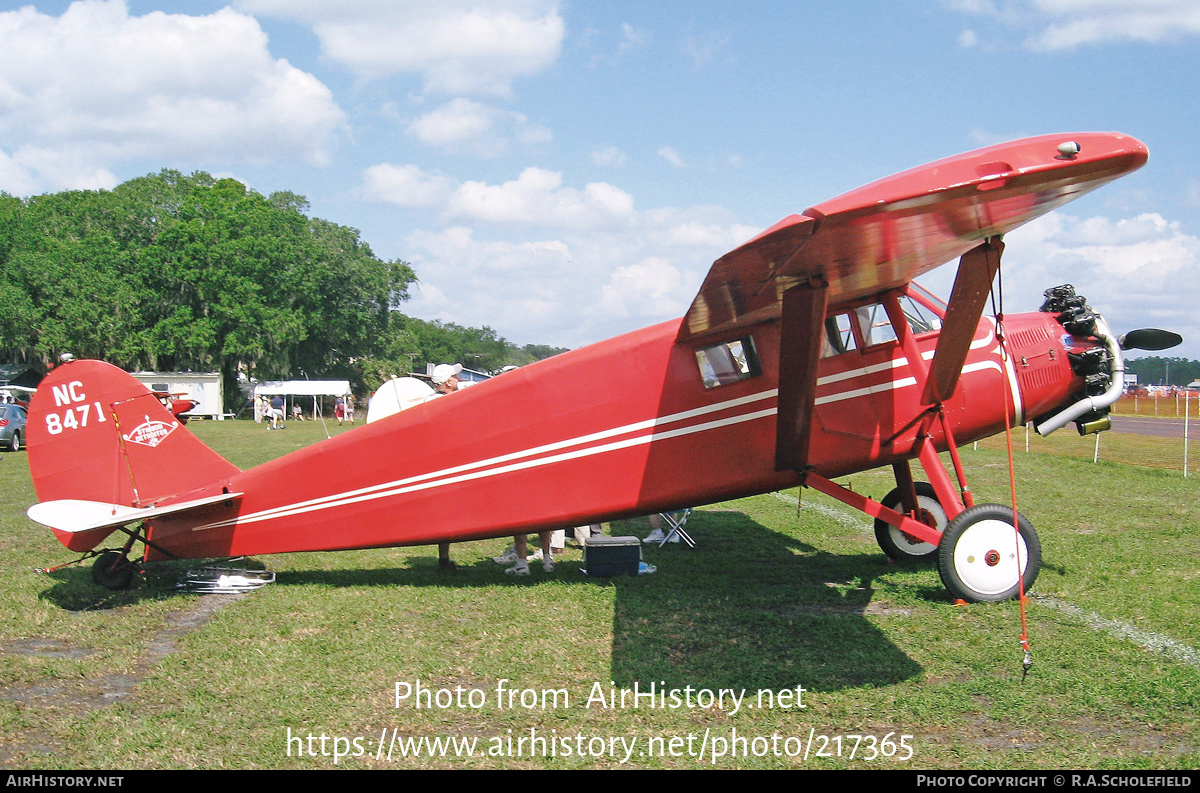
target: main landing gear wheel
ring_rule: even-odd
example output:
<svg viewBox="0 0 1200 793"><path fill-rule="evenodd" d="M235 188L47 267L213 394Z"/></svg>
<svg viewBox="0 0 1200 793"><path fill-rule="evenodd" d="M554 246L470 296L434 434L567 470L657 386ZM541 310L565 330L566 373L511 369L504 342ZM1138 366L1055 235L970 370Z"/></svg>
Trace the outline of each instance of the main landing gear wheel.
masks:
<svg viewBox="0 0 1200 793"><path fill-rule="evenodd" d="M107 589L114 590L123 590L130 587L137 567L127 559L122 551L108 550L98 555L92 567L92 575L94 583Z"/></svg>
<svg viewBox="0 0 1200 793"><path fill-rule="evenodd" d="M1041 565L1041 550L1037 534L1027 519L1018 513L1019 542L1013 528L1013 511L1008 507L997 504L980 504L965 510L950 522L937 549L939 572L944 584L954 597L970 602L999 602L1018 595L1018 553L1022 572L1023 590L1028 591L1036 580Z"/></svg>
<svg viewBox="0 0 1200 793"><path fill-rule="evenodd" d="M937 546L910 537L884 520L877 518L874 523L877 542L887 556L896 561L914 561L932 558L937 551ZM946 513L936 496L933 486L925 482L915 482L914 487L917 495L918 513L914 518L943 532L945 532L948 521ZM881 500L882 505L898 512L904 513L903 500L900 488L895 488Z"/></svg>

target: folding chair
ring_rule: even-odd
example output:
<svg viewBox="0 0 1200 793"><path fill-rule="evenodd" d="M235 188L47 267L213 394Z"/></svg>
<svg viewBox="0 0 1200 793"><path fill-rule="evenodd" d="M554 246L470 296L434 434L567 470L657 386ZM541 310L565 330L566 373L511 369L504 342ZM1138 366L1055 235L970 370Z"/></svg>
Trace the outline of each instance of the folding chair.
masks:
<svg viewBox="0 0 1200 793"><path fill-rule="evenodd" d="M659 517L670 530L664 533L664 539L658 543L660 547L672 541L672 537L678 537L688 544L688 546L694 548L696 543L686 531L684 527L687 522L691 512L691 507L686 509L669 512L659 513Z"/></svg>

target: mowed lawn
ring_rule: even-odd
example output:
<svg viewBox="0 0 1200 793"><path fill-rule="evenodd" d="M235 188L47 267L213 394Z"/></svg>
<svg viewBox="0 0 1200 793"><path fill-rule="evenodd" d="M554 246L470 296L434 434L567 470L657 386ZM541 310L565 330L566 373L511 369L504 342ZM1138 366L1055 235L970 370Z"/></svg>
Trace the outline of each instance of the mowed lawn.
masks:
<svg viewBox="0 0 1200 793"><path fill-rule="evenodd" d="M1040 532L1045 564L1027 607L1033 668L1023 677L1019 604L955 606L932 567L888 564L865 517L811 491L771 494L700 508L687 526L699 544L643 551L658 572L634 578L589 579L580 572L581 552L570 549L554 573L514 580L489 559L509 544L501 539L455 546L458 573L439 572L433 547L258 557L278 581L246 596L198 596L173 589L183 565L154 565L138 588L117 594L95 587L86 564L43 574L34 568L66 563L73 555L24 514L35 499L24 451L0 456L0 766L18 768L727 768L1195 768L1200 765L1200 484L1174 471L1042 454L1017 454L1020 507ZM324 438L325 427L309 422L275 433L246 421L190 424L201 438L241 467L254 465ZM1009 500L1005 453L988 445L962 449L977 502ZM887 469L838 480L878 499L893 485ZM644 519L605 525L606 533L642 536L649 527Z"/></svg>

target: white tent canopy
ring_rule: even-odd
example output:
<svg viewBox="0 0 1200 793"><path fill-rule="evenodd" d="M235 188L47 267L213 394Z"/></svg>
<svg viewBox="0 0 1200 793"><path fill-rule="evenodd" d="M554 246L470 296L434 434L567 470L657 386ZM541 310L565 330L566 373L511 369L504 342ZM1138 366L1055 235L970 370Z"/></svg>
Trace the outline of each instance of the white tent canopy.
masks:
<svg viewBox="0 0 1200 793"><path fill-rule="evenodd" d="M311 416L314 420L323 414L320 397L351 397L350 383L345 380L335 381L293 380L291 381L264 381L254 386L254 417L256 422L262 420L263 415L260 409L265 403L259 400L278 395L291 402L294 410L299 407L298 398L305 397L312 398ZM289 418L293 414L285 411Z"/></svg>
<svg viewBox="0 0 1200 793"><path fill-rule="evenodd" d="M254 389L255 396L274 395L297 396L346 396L351 394L349 382L344 380L336 381L295 380L291 381L267 381L257 384Z"/></svg>

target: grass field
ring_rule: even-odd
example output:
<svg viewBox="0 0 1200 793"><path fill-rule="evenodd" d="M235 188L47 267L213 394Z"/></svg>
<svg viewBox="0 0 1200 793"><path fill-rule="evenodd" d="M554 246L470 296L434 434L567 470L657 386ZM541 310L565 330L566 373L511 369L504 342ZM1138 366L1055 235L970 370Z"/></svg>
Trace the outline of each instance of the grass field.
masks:
<svg viewBox="0 0 1200 793"><path fill-rule="evenodd" d="M888 565L863 517L811 491L774 494L704 507L688 524L699 545L645 549L658 573L634 578L592 580L579 573L580 552L570 550L557 572L513 580L488 558L507 546L503 539L454 547L459 573L439 573L432 547L263 557L278 582L246 596L197 596L172 590L179 567L159 566L134 590L115 594L95 587L86 566L39 574L33 568L66 562L72 555L23 515L34 497L24 452L0 457L0 765L7 768L581 768L629 766L655 768L1195 768L1200 765L1200 531L1200 485L1176 472L1055 455L1017 454L1020 506L1041 533L1045 563L1027 610L1035 666L1023 681L1018 604L954 606L933 568ZM247 421L195 424L196 434L241 467L253 465L324 437L319 423L269 433ZM1003 454L986 444L962 450L978 502L1007 500L1007 466ZM448 738L475 743L472 758L446 752L401 757L408 740ZM891 488L890 471L872 471L841 480L876 498ZM633 703L628 692L652 685L680 690L681 703ZM432 692L420 708L395 693L418 682ZM641 519L606 526L606 534L645 534ZM703 690L747 692L736 712L731 697L708 703Z"/></svg>
<svg viewBox="0 0 1200 793"><path fill-rule="evenodd" d="M1179 437L1158 437L1128 433L1107 432L1099 434L1099 462L1110 462L1175 471L1178 477L1183 471L1185 445L1182 436L1182 420L1180 420ZM1069 426L1043 439L1029 431L1029 450L1031 455L1054 455L1074 458L1091 463L1097 455L1096 447L1097 435L1080 436ZM1189 477L1197 476L1200 471L1200 440L1192 437L1187 448ZM1002 451L1006 448L1003 434L979 441L978 448ZM1026 429L1018 428L1013 431L1014 454L1020 456L1025 454ZM1193 422L1192 433L1200 431L1200 422Z"/></svg>

